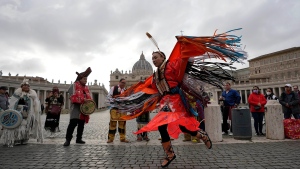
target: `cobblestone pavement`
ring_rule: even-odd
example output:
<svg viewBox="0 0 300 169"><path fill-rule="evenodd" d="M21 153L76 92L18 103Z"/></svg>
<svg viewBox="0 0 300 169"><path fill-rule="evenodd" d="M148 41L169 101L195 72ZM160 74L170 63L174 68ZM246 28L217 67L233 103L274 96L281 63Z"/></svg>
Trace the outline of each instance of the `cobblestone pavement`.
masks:
<svg viewBox="0 0 300 169"><path fill-rule="evenodd" d="M99 144L107 141L107 136L109 128L109 118L110 120L109 109L104 111L94 113L90 116L90 120L88 124L85 125L83 136L83 139L94 140L98 140ZM61 114L60 124L60 128L61 132L56 133L55 136L56 139L64 139L69 122L69 114L63 114L62 116ZM137 127L136 122L135 120L131 120L126 122L126 135L127 139L131 140L135 140L137 136L132 133L136 131L137 131ZM158 132L152 132L148 134L150 138L159 138L160 136ZM49 137L51 133L44 131L45 135L45 138L52 139ZM119 135L117 131L115 138L115 142L119 142ZM43 125L46 117L44 114L42 118ZM155 116L156 114L155 113L151 113L151 117ZM76 135L76 128L74 132L74 138Z"/></svg>
<svg viewBox="0 0 300 169"><path fill-rule="evenodd" d="M92 142L93 144L95 140L96 142L101 144L105 142L106 144L109 125L109 120L110 116L109 114L109 110L105 110L103 111L94 113L91 115L89 123L85 125L83 136L83 139L93 140ZM44 131L44 135L46 139L51 139L47 141L53 141L53 142L64 139L65 137L66 131L69 121L69 114L63 114L61 115L60 124L60 128L61 132L55 133L55 139L51 138L49 132ZM136 140L136 135L133 134L133 132L137 131L137 127L136 122L135 120L131 120L126 122L126 138L132 141ZM157 140L160 137L159 132L155 131L157 132L150 132L149 134L149 138ZM117 131L115 138L115 143L119 143L119 136ZM47 115L42 115L42 123L43 125L46 117L46 116ZM156 114L157 113L150 113L150 117L153 118ZM231 137L224 135L224 139L230 138ZM255 139L254 133L254 129L252 126L252 132ZM74 138L76 135L76 128L74 132ZM181 141L183 139L183 135L181 135L180 137ZM252 125L253 127L253 121L252 123L251 121Z"/></svg>
<svg viewBox="0 0 300 169"><path fill-rule="evenodd" d="M135 142L136 136L131 133L136 130L136 124L134 120L127 122L127 138L131 140L131 143L120 143L117 136L113 144L106 144L109 114L107 110L92 114L90 123L86 124L83 138L88 143L84 145L75 144L74 140L69 147L62 147L69 119L69 115L61 115L60 131L53 139L46 135L44 144L37 143L32 138L28 145L21 145L11 148L0 146L0 169L19 168L63 168L67 169L106 168L113 168L117 169L122 168L159 168L163 157L165 156L158 140L159 136L159 132L154 132L150 133L150 142ZM235 140L228 136L224 137L222 142L213 144L213 148L208 151L202 143L182 142L182 135L181 138L173 141L174 148L177 158L170 164L169 168L252 168L300 168L300 148L299 150L300 141L287 140L281 141L268 140L263 137L253 137L252 140ZM45 115L42 116L44 122ZM152 117L156 114L151 114Z"/></svg>

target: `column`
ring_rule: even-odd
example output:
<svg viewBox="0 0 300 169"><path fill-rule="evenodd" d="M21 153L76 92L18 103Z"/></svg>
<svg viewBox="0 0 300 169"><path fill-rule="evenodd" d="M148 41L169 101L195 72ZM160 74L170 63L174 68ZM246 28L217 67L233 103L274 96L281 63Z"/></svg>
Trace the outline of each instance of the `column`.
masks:
<svg viewBox="0 0 300 169"><path fill-rule="evenodd" d="M239 94L241 98L240 103L243 104L242 93L241 95L241 90L236 90Z"/></svg>
<svg viewBox="0 0 300 169"><path fill-rule="evenodd" d="M274 94L278 97L278 93L277 95L275 88L273 86L272 90Z"/></svg>
<svg viewBox="0 0 300 169"><path fill-rule="evenodd" d="M218 102L218 92L215 90L214 89L213 100L211 101L215 101Z"/></svg>
<svg viewBox="0 0 300 169"><path fill-rule="evenodd" d="M46 95L46 90L44 90L44 100L45 100L47 96Z"/></svg>
<svg viewBox="0 0 300 169"><path fill-rule="evenodd" d="M44 94L43 99L45 109L47 105L46 104L45 100L47 96L46 94L46 90L44 90Z"/></svg>
<svg viewBox="0 0 300 169"><path fill-rule="evenodd" d="M42 98L40 96L40 90L37 90L37 95L41 103L43 103L42 100Z"/></svg>
<svg viewBox="0 0 300 169"><path fill-rule="evenodd" d="M212 142L218 142L222 141L222 129L221 125L222 117L220 109L220 106L216 103L218 102L211 102L211 104L208 104L207 109L206 107L204 111L205 117L205 129L206 131L209 135Z"/></svg>
<svg viewBox="0 0 300 169"><path fill-rule="evenodd" d="M248 102L247 94L247 90L246 88L244 92L245 94L244 98L245 96L245 104L249 103Z"/></svg>
<svg viewBox="0 0 300 169"><path fill-rule="evenodd" d="M279 94L278 98L280 96L283 91L282 90L280 86L279 89Z"/></svg>
<svg viewBox="0 0 300 169"><path fill-rule="evenodd" d="M9 96L11 96L10 92L10 88L11 87L7 86L8 90L7 91Z"/></svg>
<svg viewBox="0 0 300 169"><path fill-rule="evenodd" d="M285 138L284 133L283 116L282 107L277 100L269 100L266 105L267 110L265 114L266 124L266 138L271 139L278 140L282 140Z"/></svg>
<svg viewBox="0 0 300 169"><path fill-rule="evenodd" d="M98 92L98 109L104 107L102 104L101 96L102 92L100 92L102 91Z"/></svg>
<svg viewBox="0 0 300 169"><path fill-rule="evenodd" d="M66 109L66 105L67 97L66 92L65 90L63 95L64 99L64 103L65 103L63 107L65 109Z"/></svg>

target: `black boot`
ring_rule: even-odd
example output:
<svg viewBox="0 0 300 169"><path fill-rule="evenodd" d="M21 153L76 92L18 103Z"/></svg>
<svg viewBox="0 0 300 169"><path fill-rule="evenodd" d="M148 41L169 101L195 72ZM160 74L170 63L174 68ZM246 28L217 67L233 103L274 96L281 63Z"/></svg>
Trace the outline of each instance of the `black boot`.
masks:
<svg viewBox="0 0 300 169"><path fill-rule="evenodd" d="M66 140L66 142L62 145L65 146L69 146L70 145L70 141Z"/></svg>
<svg viewBox="0 0 300 169"><path fill-rule="evenodd" d="M76 140L76 143L81 144L85 144L85 141L84 141L80 139L81 140Z"/></svg>
<svg viewBox="0 0 300 169"><path fill-rule="evenodd" d="M84 128L84 125L85 121L83 120L79 120L78 123L77 130L76 143L81 144L85 144L85 143L82 139L83 132Z"/></svg>

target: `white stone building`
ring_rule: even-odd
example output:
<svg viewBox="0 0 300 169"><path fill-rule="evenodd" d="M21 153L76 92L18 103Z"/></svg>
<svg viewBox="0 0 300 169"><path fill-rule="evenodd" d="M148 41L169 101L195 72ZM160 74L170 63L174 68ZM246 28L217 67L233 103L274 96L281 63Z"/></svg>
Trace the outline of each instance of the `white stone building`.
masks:
<svg viewBox="0 0 300 169"><path fill-rule="evenodd" d="M231 83L232 88L238 91L242 98L241 102L247 104L248 102L248 98L252 90L253 86L257 86L261 89L264 94L267 88L272 88L276 96L279 97L284 90L284 86L288 83L292 85L300 85L300 67L299 69L300 61L300 47L295 47L287 49L267 54L249 60L249 67L232 72L236 79L236 81ZM207 90L213 93L213 100L217 100L221 94L221 90L211 86Z"/></svg>

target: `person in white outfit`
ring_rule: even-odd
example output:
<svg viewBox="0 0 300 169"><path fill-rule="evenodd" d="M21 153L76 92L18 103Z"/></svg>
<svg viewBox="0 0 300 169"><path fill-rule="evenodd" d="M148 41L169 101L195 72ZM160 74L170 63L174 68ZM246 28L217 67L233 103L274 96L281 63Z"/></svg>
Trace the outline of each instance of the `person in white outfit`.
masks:
<svg viewBox="0 0 300 169"><path fill-rule="evenodd" d="M29 80L25 78L21 84L21 87L16 90L9 101L9 110L16 110L21 113L22 121L20 125L13 129L3 128L3 130L0 141L5 145L12 147L16 144L20 144L25 145L30 138L35 138L39 142L43 142L43 135L41 125L41 117L40 119L41 107L40 102L35 91L30 89Z"/></svg>

